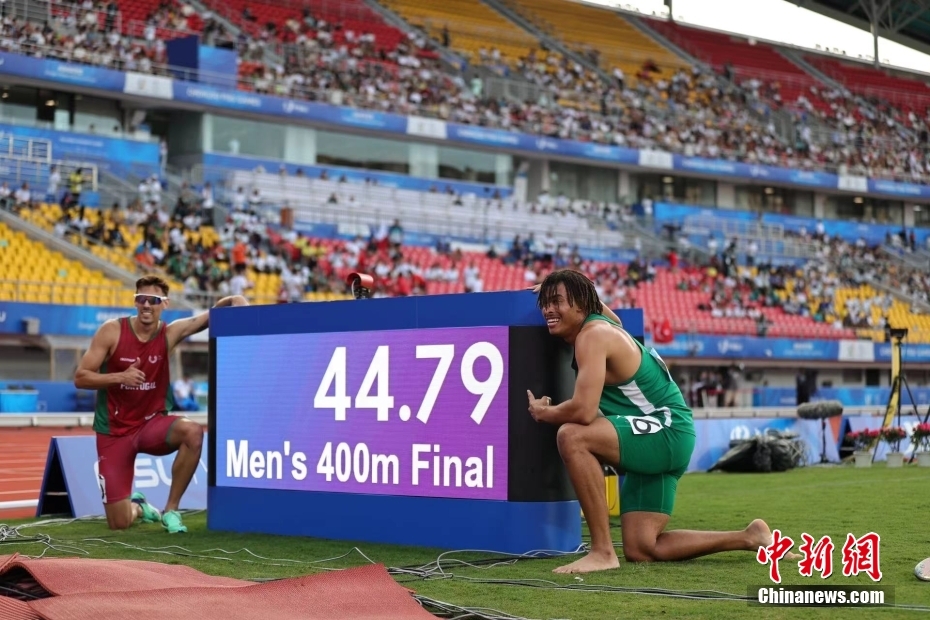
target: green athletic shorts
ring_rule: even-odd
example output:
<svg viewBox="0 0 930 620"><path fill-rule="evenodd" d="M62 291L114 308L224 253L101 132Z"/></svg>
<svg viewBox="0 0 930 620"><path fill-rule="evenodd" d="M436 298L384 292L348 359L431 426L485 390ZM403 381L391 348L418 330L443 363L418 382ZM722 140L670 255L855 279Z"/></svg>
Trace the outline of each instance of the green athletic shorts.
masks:
<svg viewBox="0 0 930 620"><path fill-rule="evenodd" d="M653 417L639 418L634 416L606 415L617 431L620 448L620 468L624 478L620 489L621 513L640 511L660 513L671 515L674 504L678 481L687 470L695 445L695 436L693 427L682 428L666 427Z"/></svg>

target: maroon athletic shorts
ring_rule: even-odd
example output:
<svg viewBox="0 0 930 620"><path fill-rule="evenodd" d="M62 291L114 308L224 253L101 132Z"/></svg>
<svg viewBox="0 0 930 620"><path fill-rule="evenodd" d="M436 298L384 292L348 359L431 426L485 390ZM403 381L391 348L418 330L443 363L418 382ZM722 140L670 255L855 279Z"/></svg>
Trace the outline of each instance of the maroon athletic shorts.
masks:
<svg viewBox="0 0 930 620"><path fill-rule="evenodd" d="M104 504L117 502L129 498L131 494L136 456L140 453L155 456L162 456L175 452L179 447L168 444L168 439L172 425L183 417L164 414L157 415L126 435L114 436L98 433L96 439L99 467L98 483L100 487Z"/></svg>

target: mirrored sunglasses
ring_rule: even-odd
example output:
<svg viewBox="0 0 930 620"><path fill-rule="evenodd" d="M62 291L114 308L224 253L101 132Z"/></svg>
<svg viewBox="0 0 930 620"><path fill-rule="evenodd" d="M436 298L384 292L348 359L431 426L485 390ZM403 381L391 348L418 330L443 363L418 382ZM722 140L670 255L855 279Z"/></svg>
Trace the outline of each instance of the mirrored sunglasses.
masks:
<svg viewBox="0 0 930 620"><path fill-rule="evenodd" d="M136 304L143 305L147 302L151 305L154 306L160 305L164 302L168 300L168 297L158 296L159 295L139 294L135 294L134 298Z"/></svg>

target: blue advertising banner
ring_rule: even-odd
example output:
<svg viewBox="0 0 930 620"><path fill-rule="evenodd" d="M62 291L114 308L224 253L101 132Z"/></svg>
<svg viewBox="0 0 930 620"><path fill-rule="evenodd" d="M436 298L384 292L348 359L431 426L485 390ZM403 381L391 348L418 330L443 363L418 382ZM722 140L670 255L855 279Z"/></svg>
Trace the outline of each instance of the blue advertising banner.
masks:
<svg viewBox="0 0 930 620"><path fill-rule="evenodd" d="M689 472L708 471L729 449L730 440L748 439L771 430L796 433L807 445L807 464L819 463L822 443L821 425L819 420L808 420L793 418L735 418L733 419L701 419L695 420L696 439L695 448L688 468ZM838 434L829 423L826 430L826 456L832 462L839 462L838 441Z"/></svg>
<svg viewBox="0 0 930 620"><path fill-rule="evenodd" d="M34 410L29 412L19 411L14 413L57 412L87 411L91 403L85 403L84 407L78 407L77 396L77 390L71 381L24 381L0 381L0 392L7 390L20 390L31 389L38 392ZM0 406L0 414L10 413Z"/></svg>
<svg viewBox="0 0 930 620"><path fill-rule="evenodd" d="M838 176L824 172L805 171L792 169L748 164L736 162L673 155L673 168L677 170L683 170L718 176L764 180L779 183L836 189L838 185Z"/></svg>
<svg viewBox="0 0 930 620"><path fill-rule="evenodd" d="M177 79L196 79L199 68L199 35L190 35L185 37L177 37L167 42L165 47L168 58L169 72Z"/></svg>
<svg viewBox="0 0 930 620"><path fill-rule="evenodd" d="M225 49L202 45L198 45L198 55L199 69L202 73L198 76L201 83L207 83L222 87L233 89L237 88L238 68L237 54L235 50Z"/></svg>
<svg viewBox="0 0 930 620"><path fill-rule="evenodd" d="M415 135L469 144L507 148L539 154L545 153L640 166L656 170L690 172L732 178L752 179L805 187L878 194L897 197L930 199L930 186L884 180L837 176L833 174L675 155L668 153L652 153L619 147L530 135L490 128L443 123L436 120L437 125L425 133L409 132ZM229 87L173 80L173 98L179 101L230 110L248 111L280 117L289 117L336 125L402 134L408 133L408 125L413 119L404 116L249 93ZM0 73L21 77L38 78L60 83L92 87L107 91L122 92L127 81L125 74L101 68L0 52Z"/></svg>
<svg viewBox="0 0 930 620"><path fill-rule="evenodd" d="M811 401L830 400L837 400L845 406L872 406L885 407L889 401L890 393L890 387L862 387L860 388L817 388L816 392L811 396ZM766 407L773 407L796 406L797 401L796 387L784 387L774 388L754 388L752 402L753 406ZM917 387L910 390L902 389L902 406L912 407L912 397L918 406L925 408L930 404L930 388Z"/></svg>
<svg viewBox="0 0 930 620"><path fill-rule="evenodd" d="M131 308L55 305L12 302L0 302L0 334L26 334L24 320L35 319L39 321L39 330L41 334L69 336L93 336L99 326L108 320L133 315L135 310ZM162 315L162 319L167 322L192 316L191 310L165 310Z"/></svg>
<svg viewBox="0 0 930 620"><path fill-rule="evenodd" d="M507 147L535 153L548 153L594 159L632 165L638 164L640 157L640 152L634 149L578 141L557 139L543 136L535 136L499 129L449 123L445 126L448 140L493 147Z"/></svg>
<svg viewBox="0 0 930 620"><path fill-rule="evenodd" d="M923 185L893 181L872 179L868 179L867 184L869 191L873 193L897 196L903 198L923 198L927 197L928 191L928 187Z"/></svg>
<svg viewBox="0 0 930 620"><path fill-rule="evenodd" d="M771 213L760 213L738 210L718 209L680 204L655 203L653 209L655 221L660 228L663 223L682 223L686 218L697 217L720 220L751 222L763 223L782 227L783 231L798 233L803 232L814 233L819 222L823 223L825 233L832 237L837 237L853 242L861 238L871 245L885 243L887 235L897 236L902 230L902 226L871 224L855 222L786 215ZM924 245L930 233L930 229L908 227L908 233L913 231L917 245Z"/></svg>
<svg viewBox="0 0 930 620"><path fill-rule="evenodd" d="M700 357L734 359L767 359L813 361L868 362L891 363L891 345L859 340L808 340L781 338L763 338L743 336L724 336L693 334L678 334L671 343L653 345L662 356L669 358ZM902 347L902 357L905 362L930 363L930 344L910 344Z"/></svg>
<svg viewBox="0 0 930 620"><path fill-rule="evenodd" d="M53 438L49 450L36 517L48 513L47 494L59 490L52 488L56 480L56 468L60 469L70 504L71 516L78 518L104 515L102 493L98 481L98 460L95 436L65 436ZM139 454L135 462L133 490L143 493L149 503L162 510L167 500L171 482L171 469L176 453L160 457ZM207 435L205 432L200 463L180 503L181 510L201 510L207 508L207 464L209 460Z"/></svg>
<svg viewBox="0 0 930 620"><path fill-rule="evenodd" d="M201 45L200 36L194 35L173 39L167 42L166 47L169 66L174 68L170 70L175 79L194 81L227 89L235 89L237 85L238 62L235 50L222 49L209 46Z"/></svg>
<svg viewBox="0 0 930 620"><path fill-rule="evenodd" d="M63 62L57 60L36 58L5 52L0 52L0 73L33 79L41 79L78 86L92 87L108 91L122 91L125 81L125 73L84 64Z"/></svg>
<svg viewBox="0 0 930 620"><path fill-rule="evenodd" d="M665 344L652 344L660 355L668 358L699 357L736 359L781 359L819 361L837 361L839 357L839 341L821 340L797 340L774 338L760 338L736 336L686 335L677 335L673 342Z"/></svg>
<svg viewBox="0 0 930 620"><path fill-rule="evenodd" d="M676 335L674 342L663 344L648 343L662 356L671 359L693 357L733 359L767 359L811 361L891 362L891 346L863 341L807 340L734 336L690 335ZM91 336L105 320L133 315L133 308L74 306L9 302L0 302L0 334L24 334L26 328L25 319L38 319L40 334ZM903 346L902 355L905 362L930 362L930 344ZM162 316L167 322L191 316L190 310L165 310ZM437 239L430 237L415 240L421 244L434 245ZM310 229L303 227L302 231L308 234ZM321 232L335 232L331 228Z"/></svg>
<svg viewBox="0 0 930 620"><path fill-rule="evenodd" d="M203 84L198 84L174 80L174 99L178 101L206 105L212 105L229 109L257 112L285 118L295 118L301 120L402 134L406 133L407 117L395 114L389 114L313 102L296 101L279 97L261 95Z"/></svg>
<svg viewBox="0 0 930 620"><path fill-rule="evenodd" d="M921 362L925 363L930 362L930 344L904 344L902 347L902 359L906 362ZM892 357L891 354L892 348L890 344L880 343L875 345L875 357L877 361L890 362Z"/></svg>
<svg viewBox="0 0 930 620"><path fill-rule="evenodd" d="M91 163L102 169L122 176L131 170L138 175L144 172L155 173L159 171L160 153L158 143L114 138L81 133L0 124L0 138L11 135L17 138L47 140L51 145L51 158L57 160L68 160Z"/></svg>

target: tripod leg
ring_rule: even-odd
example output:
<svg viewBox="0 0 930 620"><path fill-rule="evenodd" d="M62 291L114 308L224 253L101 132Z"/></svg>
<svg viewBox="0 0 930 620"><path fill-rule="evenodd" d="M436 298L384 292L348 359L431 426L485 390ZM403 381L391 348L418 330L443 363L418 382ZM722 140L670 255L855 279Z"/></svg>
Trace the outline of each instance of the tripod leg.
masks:
<svg viewBox="0 0 930 620"><path fill-rule="evenodd" d="M908 382L906 378L902 372L901 380L906 389L911 401L914 411L915 416L919 419L920 415L917 405L910 388ZM900 425L900 412L901 404L899 400L898 413L898 420Z"/></svg>
<svg viewBox="0 0 930 620"><path fill-rule="evenodd" d="M900 417L900 407L901 397L900 386L903 376L900 372L893 376L890 394L885 414L882 420L882 428L884 428L886 423L890 423L896 413ZM872 453L872 462L874 463L878 452L876 443L874 441L869 448Z"/></svg>
<svg viewBox="0 0 930 620"><path fill-rule="evenodd" d="M821 464L829 462L826 455L826 419L821 417L822 446Z"/></svg>
<svg viewBox="0 0 930 620"><path fill-rule="evenodd" d="M912 404L916 418L920 421L920 416L918 408L906 378L902 371L901 376L901 380L906 388ZM907 462L912 464L916 459L916 449L910 457ZM900 403L899 401L898 424L900 427Z"/></svg>

